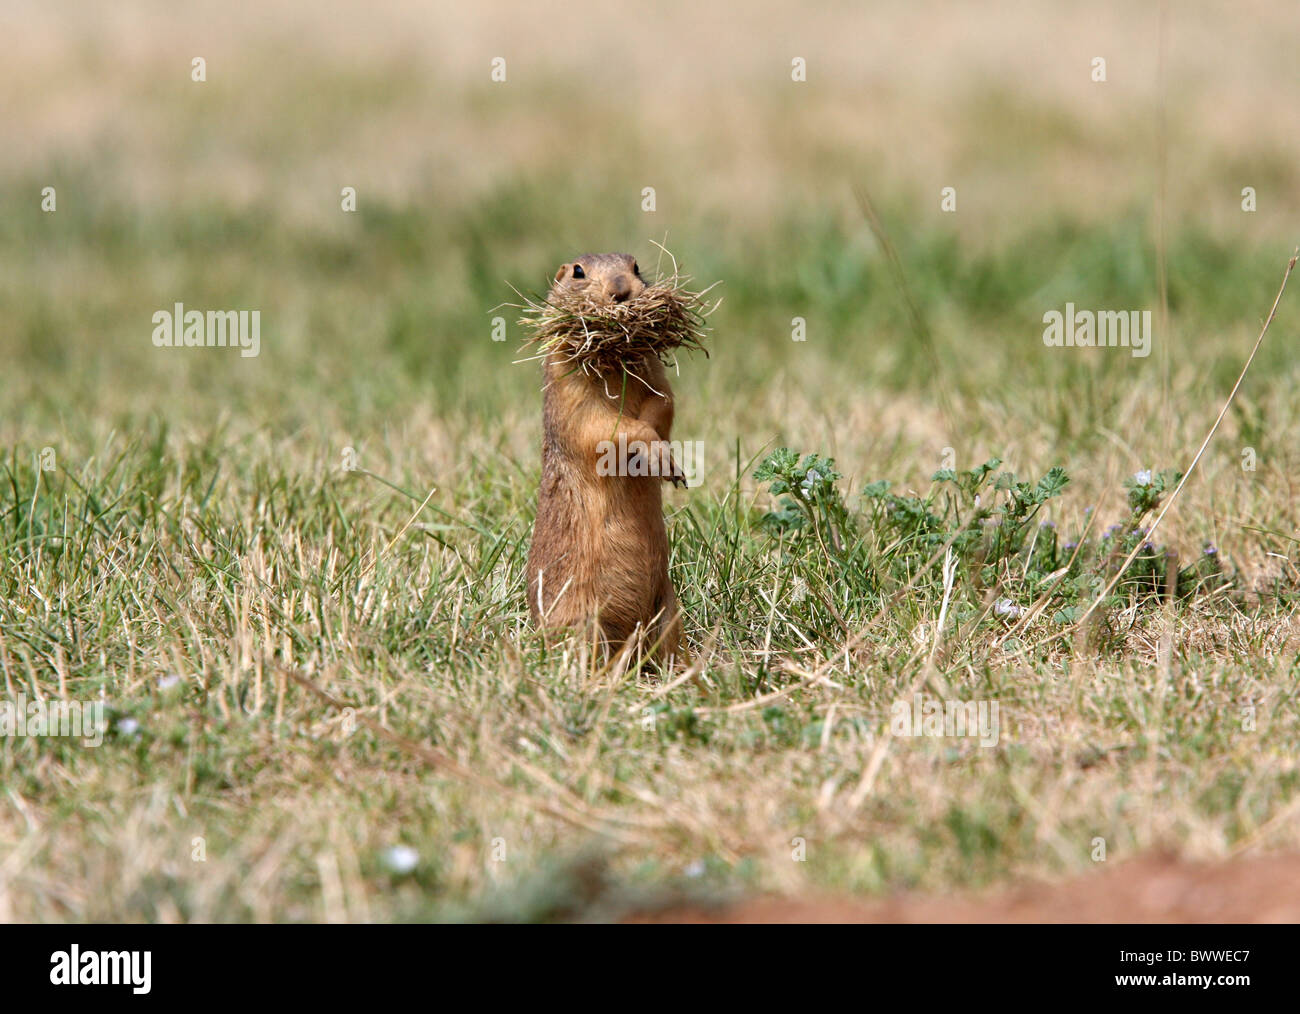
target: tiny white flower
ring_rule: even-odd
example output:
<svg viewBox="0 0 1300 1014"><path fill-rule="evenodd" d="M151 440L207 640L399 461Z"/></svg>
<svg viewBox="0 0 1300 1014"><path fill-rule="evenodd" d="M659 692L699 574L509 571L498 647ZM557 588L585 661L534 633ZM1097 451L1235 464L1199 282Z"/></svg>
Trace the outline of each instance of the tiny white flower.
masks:
<svg viewBox="0 0 1300 1014"><path fill-rule="evenodd" d="M703 860L697 859L688 864L684 871L686 876L692 878L697 878L703 876L706 871L706 867Z"/></svg>
<svg viewBox="0 0 1300 1014"><path fill-rule="evenodd" d="M139 732L140 726L139 722L135 718L127 717L119 720L117 724L118 731L125 736L134 736Z"/></svg>
<svg viewBox="0 0 1300 1014"><path fill-rule="evenodd" d="M181 677L177 674L172 673L159 677L157 683L159 690L166 690L180 683Z"/></svg>
<svg viewBox="0 0 1300 1014"><path fill-rule="evenodd" d="M1024 609L1009 599L1004 598L996 601L994 605L994 611L996 615L1007 616L1013 618L1018 617L1024 613Z"/></svg>
<svg viewBox="0 0 1300 1014"><path fill-rule="evenodd" d="M402 875L412 872L418 864L419 854L414 848L404 845L395 845L385 850L382 854L381 858L384 865L390 872Z"/></svg>
<svg viewBox="0 0 1300 1014"><path fill-rule="evenodd" d="M1150 470L1141 470L1134 474L1133 479L1136 485L1141 486L1148 486L1151 484L1152 474Z"/></svg>

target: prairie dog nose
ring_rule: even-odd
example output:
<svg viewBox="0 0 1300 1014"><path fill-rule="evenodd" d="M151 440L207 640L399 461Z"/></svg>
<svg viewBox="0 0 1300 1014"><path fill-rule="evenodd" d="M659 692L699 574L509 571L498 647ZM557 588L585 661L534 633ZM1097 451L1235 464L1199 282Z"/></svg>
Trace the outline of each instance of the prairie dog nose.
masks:
<svg viewBox="0 0 1300 1014"><path fill-rule="evenodd" d="M624 302L634 294L634 284L636 280L630 274L620 273L609 278L604 285L605 295L612 301L618 303Z"/></svg>

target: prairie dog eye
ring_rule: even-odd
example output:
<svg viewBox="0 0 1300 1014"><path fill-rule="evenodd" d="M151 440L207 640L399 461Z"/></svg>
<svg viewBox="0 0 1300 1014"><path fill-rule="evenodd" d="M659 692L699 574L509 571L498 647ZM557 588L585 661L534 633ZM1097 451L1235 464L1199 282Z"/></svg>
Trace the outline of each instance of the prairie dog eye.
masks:
<svg viewBox="0 0 1300 1014"><path fill-rule="evenodd" d="M572 277L576 279L581 279L586 277L583 269L580 264L574 264L573 266Z"/></svg>
<svg viewBox="0 0 1300 1014"><path fill-rule="evenodd" d="M633 268L632 269L634 274L640 277L639 266L634 260Z"/></svg>

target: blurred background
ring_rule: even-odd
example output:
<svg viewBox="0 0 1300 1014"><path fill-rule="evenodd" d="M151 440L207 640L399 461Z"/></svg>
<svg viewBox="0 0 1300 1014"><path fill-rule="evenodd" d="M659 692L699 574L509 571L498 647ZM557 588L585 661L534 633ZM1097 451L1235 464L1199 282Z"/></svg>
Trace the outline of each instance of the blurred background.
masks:
<svg viewBox="0 0 1300 1014"><path fill-rule="evenodd" d="M152 413L201 426L222 417L289 429L335 424L363 429L412 414L480 421L537 398L534 367L515 365L519 333L509 308L510 342L490 342L492 311L518 287L540 289L559 262L586 250L625 249L652 263L663 241L700 282L724 281L712 360L692 362L679 381L686 426L723 442L753 430L788 440L790 420L815 430L802 439L854 457L830 419L870 410L877 433L908 432L941 446L955 441L934 409L938 382L969 403L1028 398L1045 440L1096 440L1097 418L1124 417L1134 387L1170 384L1192 350L1208 392L1233 378L1297 237L1300 129L1300 10L1294 3L1066 4L827 3L809 11L778 4L660 3L594 7L429 3L77 3L5 1L1 9L4 159L0 160L0 434L7 443L39 438L28 423L79 436ZM1154 308L1165 329L1152 356L1043 354L1041 315L1071 299L1081 307ZM179 301L196 308L261 308L262 356L166 353L151 346L151 313ZM936 379L903 291L853 192L856 185L874 204L944 370ZM722 431L694 405L742 389ZM1284 320L1259 374L1290 362ZM536 423L503 436L522 456L536 444ZM808 319L808 342L790 342L791 317ZM1162 232L1167 254L1167 323L1158 253ZM57 188L57 213L41 212L42 188ZM955 187L957 212L940 211L940 189ZM1258 212L1241 211L1244 186L1257 189ZM342 212L340 191L355 187L357 212ZM642 188L655 187L656 211L642 211ZM191 81L193 58L206 60L206 82ZM791 81L793 58L806 60L806 82ZM1106 82L1091 80L1095 56L1106 59ZM490 79L496 57L505 58L506 82Z"/></svg>

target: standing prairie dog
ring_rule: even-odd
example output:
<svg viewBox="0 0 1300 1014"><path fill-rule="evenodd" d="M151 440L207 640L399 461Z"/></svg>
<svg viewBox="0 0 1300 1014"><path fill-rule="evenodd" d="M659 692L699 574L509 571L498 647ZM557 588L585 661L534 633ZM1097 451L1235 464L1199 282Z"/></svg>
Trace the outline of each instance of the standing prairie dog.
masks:
<svg viewBox="0 0 1300 1014"><path fill-rule="evenodd" d="M529 610L542 628L587 627L594 623L605 649L615 653L635 637L663 664L682 658L681 621L677 599L668 574L669 545L662 510L661 481L686 482L668 446L674 415L673 397L663 365L654 354L625 363L624 375L591 375L551 354L543 362L544 387L542 468L536 519L527 570ZM552 296L563 291L611 304L633 299L646 289L634 257L624 253L584 255L558 268L551 290ZM651 468L617 468L618 474L602 474L611 444L652 455Z"/></svg>

